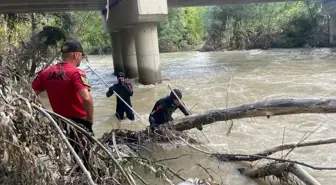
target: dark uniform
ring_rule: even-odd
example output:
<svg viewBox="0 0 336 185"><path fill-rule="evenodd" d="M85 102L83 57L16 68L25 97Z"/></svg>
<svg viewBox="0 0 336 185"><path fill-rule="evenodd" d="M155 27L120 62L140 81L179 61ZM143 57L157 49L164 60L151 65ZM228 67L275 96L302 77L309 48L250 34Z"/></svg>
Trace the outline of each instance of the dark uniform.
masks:
<svg viewBox="0 0 336 185"><path fill-rule="evenodd" d="M117 74L118 82L118 83L111 86L106 94L107 97L111 97L115 91L130 107L132 107L131 100L131 98L129 97L133 96L133 89L131 84L125 81L122 81L118 78L122 77L125 78L125 77L124 73L121 72ZM128 119L130 120L134 120L134 115L132 110L118 97L117 97L116 116L119 120L123 120L124 118L124 113L126 113Z"/></svg>
<svg viewBox="0 0 336 185"><path fill-rule="evenodd" d="M174 98L175 100L177 99L173 93L171 91L170 95L157 101L154 106L151 113L150 112L149 120L151 129L154 129L161 125L173 120L172 115L175 111L178 107L182 113L186 116L190 115L186 109L181 105L176 105L174 102ZM174 89L175 94L181 99L182 98L182 94L181 93L178 89Z"/></svg>

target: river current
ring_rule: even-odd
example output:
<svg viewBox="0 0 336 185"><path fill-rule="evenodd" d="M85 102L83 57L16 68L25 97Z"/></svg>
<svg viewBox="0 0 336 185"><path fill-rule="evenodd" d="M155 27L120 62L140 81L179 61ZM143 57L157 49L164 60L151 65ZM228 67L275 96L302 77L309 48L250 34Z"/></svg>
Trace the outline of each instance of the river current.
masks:
<svg viewBox="0 0 336 185"><path fill-rule="evenodd" d="M169 94L168 84L174 88L179 88L183 93L183 100L191 110L195 114L211 109L237 106L246 103L279 98L324 98L336 96L336 57L332 49L322 48L318 49L284 49L214 52L188 52L161 54L161 63L163 83L145 86L140 84L135 80L131 80L134 87L134 95L132 99L133 107L147 123L149 114L156 100ZM250 154L284 143L300 141L303 137L313 131L306 141L311 140L335 137L336 125L334 114L301 114L299 115L279 116L268 119L264 117L233 120L233 127L230 134L226 134L230 126L230 122L218 122L204 127L204 132L210 140L210 143L197 129L189 130L188 134L207 144L214 152ZM177 148L167 144L163 149L162 146L151 145L145 150L150 150L152 155L159 159L174 157L189 154L178 159L163 162L176 171L182 169L181 174L186 177L208 178L209 176L198 164L211 169L212 176L218 181L226 185L253 185L270 184L262 180L252 180L239 174L236 168L247 167L249 163L225 163L196 152L188 147L183 145ZM138 117L134 122L126 120L119 123L114 116L116 103L115 96L106 99L105 94L108 88L102 81L84 65L80 66L87 72L89 80L92 86L92 93L94 100L95 112L94 131L98 137L114 128L122 128L136 130L144 128ZM336 144L301 148L296 149L289 154L287 159L298 160L315 166L336 167ZM91 67L109 84L116 83L116 78L112 75L113 67L111 54L102 56L89 56ZM336 171L317 171L303 167L323 185L336 185ZM150 184L164 184L163 182L152 177L147 180ZM173 117L177 118L183 114L176 110ZM286 151L272 155L280 158ZM255 161L252 165L259 165Z"/></svg>

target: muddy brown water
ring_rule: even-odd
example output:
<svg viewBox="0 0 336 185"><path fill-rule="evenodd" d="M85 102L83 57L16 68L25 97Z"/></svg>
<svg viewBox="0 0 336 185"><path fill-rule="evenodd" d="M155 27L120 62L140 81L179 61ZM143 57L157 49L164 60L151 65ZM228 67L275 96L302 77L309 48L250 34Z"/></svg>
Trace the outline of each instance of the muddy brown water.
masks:
<svg viewBox="0 0 336 185"><path fill-rule="evenodd" d="M133 107L147 124L148 116L156 100L169 94L168 84L172 87L181 89L183 93L183 99L189 108L193 107L192 112L196 114L209 109L237 106L246 103L278 98L320 98L336 96L336 56L331 49L323 48L321 49L277 49L264 51L260 50L203 53L199 52L189 52L161 54L161 62L163 83L145 86L140 84L135 80L131 80L134 87L134 95L132 99ZM210 144L199 131L195 129L188 131L190 135L207 144L213 151L227 153L254 153L285 142L297 142L306 134L318 128L308 139L309 140L334 137L336 129L335 114L300 114L302 115L279 116L268 119L264 117L235 120L230 136L225 135L231 124L224 122L218 122L204 127L204 131L211 141ZM206 178L209 176L198 164L211 169L212 176L218 181L228 185L251 185L270 184L266 181L249 179L240 175L236 169L240 167L246 167L248 163L225 163L196 152L180 143L181 146L177 148L171 144L160 146L149 144L145 150L150 150L152 155L159 159L174 157L188 154L176 160L164 161L168 166L177 171L181 169L181 174L186 177ZM92 93L94 100L95 112L94 131L98 137L113 128L122 128L136 130L145 128L138 117L134 122L125 120L119 123L114 116L116 103L115 96L106 99L107 86L84 65L80 67L86 70L92 87ZM320 146L299 148L289 154L288 159L302 161L315 166L336 167L336 144ZM112 58L109 54L104 56L90 56L90 65L107 83L112 84L116 82L116 78L112 74L113 69ZM336 185L336 171L318 171L303 167L323 185ZM146 175L139 171L150 184L165 184L161 181ZM280 157L287 152L279 152L273 157ZM173 117L177 118L182 115L178 110ZM43 101L48 104L45 95ZM252 165L259 165L255 161Z"/></svg>

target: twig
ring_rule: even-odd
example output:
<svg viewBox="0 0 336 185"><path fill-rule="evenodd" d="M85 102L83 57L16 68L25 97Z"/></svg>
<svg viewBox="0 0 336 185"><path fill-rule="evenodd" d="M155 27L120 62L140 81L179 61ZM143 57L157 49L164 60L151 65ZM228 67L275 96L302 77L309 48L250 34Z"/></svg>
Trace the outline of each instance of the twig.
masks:
<svg viewBox="0 0 336 185"><path fill-rule="evenodd" d="M228 82L227 92L226 103L226 109L228 106L229 92L231 86L232 80L232 74L230 70L229 84Z"/></svg>
<svg viewBox="0 0 336 185"><path fill-rule="evenodd" d="M165 161L178 159L185 156L190 156L190 154L185 154L181 155L177 157L168 158L155 161L156 162L160 162Z"/></svg>
<svg viewBox="0 0 336 185"><path fill-rule="evenodd" d="M213 181L214 180L213 176L209 173L207 169L202 166L201 164L197 163L196 164L202 168L210 177Z"/></svg>
<svg viewBox="0 0 336 185"><path fill-rule="evenodd" d="M132 171L132 174L136 176L143 184L148 185L149 185L141 176L136 173L137 172Z"/></svg>
<svg viewBox="0 0 336 185"><path fill-rule="evenodd" d="M283 132L282 143L282 147L284 145L284 141L285 137L286 127L285 127ZM281 155L283 159L283 151L281 151Z"/></svg>
<svg viewBox="0 0 336 185"><path fill-rule="evenodd" d="M187 179L177 173L180 171L182 170L180 170L177 172L176 172L173 170L171 168L167 167L168 171L173 174L181 180L183 181L187 181L185 180Z"/></svg>
<svg viewBox="0 0 336 185"><path fill-rule="evenodd" d="M325 122L324 122L320 124L306 136L304 135L302 139L300 140L298 144L302 143L304 141L319 129ZM296 147L293 148L284 155L283 158L287 157L295 148Z"/></svg>
<svg viewBox="0 0 336 185"><path fill-rule="evenodd" d="M112 139L113 145L119 158L120 160L121 158L121 157L117 146L115 136L115 132L112 132Z"/></svg>
<svg viewBox="0 0 336 185"><path fill-rule="evenodd" d="M230 120L230 125L228 130L226 134L228 136L231 132L233 127L233 123L234 124L232 120Z"/></svg>
<svg viewBox="0 0 336 185"><path fill-rule="evenodd" d="M199 103L196 103L190 110L190 111L196 107ZM178 117L175 119L178 119L182 117L184 117L184 115Z"/></svg>
<svg viewBox="0 0 336 185"><path fill-rule="evenodd" d="M190 144L184 139L182 137L178 137L178 138L188 145L190 147L200 152L205 154L209 154L212 155L213 153L202 150L195 147Z"/></svg>

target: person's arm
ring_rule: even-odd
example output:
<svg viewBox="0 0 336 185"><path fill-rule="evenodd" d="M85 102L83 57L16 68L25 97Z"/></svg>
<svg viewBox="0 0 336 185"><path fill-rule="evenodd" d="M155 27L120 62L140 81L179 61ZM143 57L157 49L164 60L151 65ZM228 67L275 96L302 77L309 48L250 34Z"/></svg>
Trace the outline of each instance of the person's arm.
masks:
<svg viewBox="0 0 336 185"><path fill-rule="evenodd" d="M186 116L190 115L190 113L186 110L184 106L180 105L179 104L179 108L182 113Z"/></svg>
<svg viewBox="0 0 336 185"><path fill-rule="evenodd" d="M133 89L131 84L130 83L126 83L122 86L127 90L129 96L133 96Z"/></svg>
<svg viewBox="0 0 336 185"><path fill-rule="evenodd" d="M112 96L114 93L115 89L115 85L114 85L110 87L109 88L109 89L107 93L106 92L106 97L108 97L108 98Z"/></svg>
<svg viewBox="0 0 336 185"><path fill-rule="evenodd" d="M93 111L94 113L93 104L93 99L88 89L87 88L83 88L78 91L78 92L82 100L84 109L87 115L87 118L86 119L92 123L93 123Z"/></svg>
<svg viewBox="0 0 336 185"><path fill-rule="evenodd" d="M93 123L94 114L93 116L94 110L93 105L93 101L92 97L90 93L90 89L91 87L85 73L82 71L77 71L79 72L75 72L72 76L72 81L75 89L79 94L81 98L84 110L85 110L86 114L86 119L92 123Z"/></svg>

